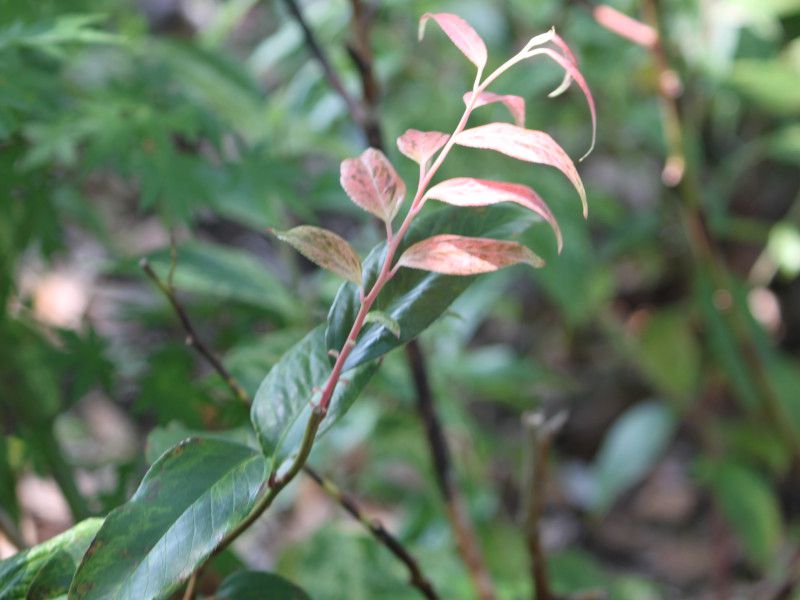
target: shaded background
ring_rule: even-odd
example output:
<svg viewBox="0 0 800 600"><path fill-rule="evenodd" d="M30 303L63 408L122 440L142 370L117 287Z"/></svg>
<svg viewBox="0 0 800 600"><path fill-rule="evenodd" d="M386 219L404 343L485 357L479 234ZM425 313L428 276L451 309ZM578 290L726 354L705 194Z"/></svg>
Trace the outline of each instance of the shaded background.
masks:
<svg viewBox="0 0 800 600"><path fill-rule="evenodd" d="M612 598L771 598L797 576L800 499L800 282L800 3L796 0L665 0L658 3L668 75L649 51L598 26L589 3L564 1L375 1L371 37L381 97L377 115L389 142L408 128L451 130L463 109L461 94L471 86L471 65L438 33L416 43L416 21L424 11L453 11L470 21L487 41L493 66L553 24L576 52L599 107L598 147L579 167L589 194L590 219L582 221L578 197L558 173L466 149L456 149L442 171L447 177L467 174L530 184L548 200L564 231L565 250L558 258L548 226L536 226L525 240L549 260L542 271L514 268L480 279L421 339L458 475L502 598L527 598L530 584L520 521L525 411L570 412L555 441L541 529L555 589L561 593L604 588ZM0 522L0 556L14 552L9 536L30 544L50 537L88 514L103 514L130 496L163 440L181 439L188 430L246 428L247 411L187 345L173 312L136 265L143 255L166 274L172 238L177 246L176 287L202 334L251 394L278 356L325 316L339 282L265 236L264 228L316 222L346 235L363 254L379 240L379 233L338 188L338 162L363 150L363 134L307 49L301 31L281 2L188 0L0 2L0 303ZM358 497L412 548L447 598L472 598L442 511L403 353L394 353L342 424L321 441L311 461ZM221 577L238 563L275 570L302 584L315 599L416 598L390 556L305 479L288 490L274 510L205 576ZM589 145L590 123L585 103L575 89L555 100L545 96L561 79L557 67L544 61L529 63L497 81L494 91L524 95L528 103L527 127L547 130L576 158ZM345 46L353 37L349 1L302 2L305 14L347 88L358 97L361 81ZM670 126L682 130L686 170L676 186ZM407 182L415 181L416 167L389 144L389 156ZM613 7L645 19L638 2L617 1ZM477 113L477 122L507 118L498 106ZM672 90L680 121L669 121Z"/></svg>

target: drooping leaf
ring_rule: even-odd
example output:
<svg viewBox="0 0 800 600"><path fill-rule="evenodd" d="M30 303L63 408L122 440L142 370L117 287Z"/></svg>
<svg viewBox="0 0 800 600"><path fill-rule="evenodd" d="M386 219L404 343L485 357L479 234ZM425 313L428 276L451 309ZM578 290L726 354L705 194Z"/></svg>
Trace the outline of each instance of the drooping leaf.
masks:
<svg viewBox="0 0 800 600"><path fill-rule="evenodd" d="M647 48L651 48L657 43L658 35L656 31L650 26L627 15L617 10L610 6L604 4L595 6L593 10L593 16L598 23L610 31L634 43Z"/></svg>
<svg viewBox="0 0 800 600"><path fill-rule="evenodd" d="M364 329L345 363L345 368L350 369L380 356L416 337L446 311L448 307L474 280L468 276L451 276L411 269L400 269L382 290L372 308L382 311L399 323L401 331L399 339L384 327L375 325ZM471 236L510 238L524 232L536 222L536 217L511 204L479 208L444 207L417 218L409 229L399 248L399 254L415 243L437 234L447 233ZM358 288L351 284L345 284L340 288L329 313L326 334L327 348L337 351L342 349L360 304ZM364 261L365 286L369 287L375 281L385 255L385 244L379 244Z"/></svg>
<svg viewBox="0 0 800 600"><path fill-rule="evenodd" d="M340 182L342 187L354 203L370 213L387 222L391 221L399 209L406 192L406 186L389 161L381 151L373 148L369 148L357 157L344 160L341 164L340 173Z"/></svg>
<svg viewBox="0 0 800 600"><path fill-rule="evenodd" d="M268 458L272 469L277 469L281 463L298 449L313 408L331 373L331 366L325 341L324 326L318 326L286 353L272 368L262 382L256 394L251 411L251 418L265 454ZM350 407L376 370L378 364L372 363L344 375L337 385L329 405L328 412L320 427L319 435L328 430Z"/></svg>
<svg viewBox="0 0 800 600"><path fill-rule="evenodd" d="M137 491L129 501L110 513L82 560L69 591L70 600L114 599L119 600L145 600L165 598L187 580L195 568L211 554L217 545L250 511L266 476L266 461L261 453L242 445L212 439L192 439L183 442L159 458L145 476Z"/></svg>
<svg viewBox="0 0 800 600"><path fill-rule="evenodd" d="M302 225L286 231L274 231L275 235L281 240L289 244L304 256L315 264L359 285L362 281L361 262L356 252L344 238L328 230L314 226Z"/></svg>
<svg viewBox="0 0 800 600"><path fill-rule="evenodd" d="M508 123L492 123L465 130L457 135L455 140L457 144L468 147L493 150L514 158L524 161L552 166L560 170L572 183L578 192L582 203L584 216L588 216L588 207L584 186L572 160L555 140L545 132L525 129Z"/></svg>
<svg viewBox="0 0 800 600"><path fill-rule="evenodd" d="M421 17L419 27L419 40L423 38L426 24L429 19L433 19L462 53L481 71L486 65L488 53L484 42L474 29L465 21L456 15L448 13L426 13Z"/></svg>
<svg viewBox="0 0 800 600"><path fill-rule="evenodd" d="M376 323L381 325L386 328L399 339L401 334L400 326L398 322L382 311L370 311L366 316L364 320L364 324Z"/></svg>
<svg viewBox="0 0 800 600"><path fill-rule="evenodd" d="M486 206L504 202L513 202L530 210L546 220L556 235L558 249L559 253L563 245L562 235L558 224L554 216L545 202L533 189L523 185L472 178L453 178L437 184L426 192L425 197L441 201L456 206Z"/></svg>
<svg viewBox="0 0 800 600"><path fill-rule="evenodd" d="M664 451L672 436L676 425L674 414L662 403L652 401L632 407L620 416L606 435L593 466L596 491L593 503L596 510L606 511L620 495L627 491L645 475Z"/></svg>
<svg viewBox="0 0 800 600"><path fill-rule="evenodd" d="M471 275L490 272L519 263L525 263L535 267L542 267L545 263L526 247L516 242L497 240L486 238L474 238L448 234L442 234L427 239L412 246L405 251L398 261L399 266L452 275Z"/></svg>
<svg viewBox="0 0 800 600"><path fill-rule="evenodd" d="M780 507L777 498L762 477L742 465L727 461L709 461L698 464L698 473L701 479L708 484L730 525L742 541L747 556L752 563L764 569L768 568L776 558L781 543L783 527Z"/></svg>
<svg viewBox="0 0 800 600"><path fill-rule="evenodd" d="M283 316L296 315L298 311L297 303L278 279L262 264L252 256L240 250L235 250L216 245L193 241L179 246L177 250L177 264L174 274L174 284L177 289L197 294L203 297L239 302L273 311ZM171 258L168 248L149 257L152 266L162 280L166 280L170 267Z"/></svg>
<svg viewBox="0 0 800 600"><path fill-rule="evenodd" d="M0 562L0 600L18 600L22 598L50 598L66 592L80 560L102 523L102 519L92 518L81 522L65 532L45 542Z"/></svg>
<svg viewBox="0 0 800 600"><path fill-rule="evenodd" d="M578 66L576 57L563 39L552 31L535 38L528 44L534 46L546 43L552 43L557 47L557 51L547 47L533 47L525 54L529 59L538 56L547 56L564 69L565 76L561 84L547 96L554 97L566 91L573 80L577 83L585 98L590 111L592 130L590 147L580 159L581 161L592 152L596 142L597 120L596 107L592 93L585 79Z"/></svg>
<svg viewBox="0 0 800 600"><path fill-rule="evenodd" d="M404 134L397 138L397 146L401 153L418 163L423 165L440 149L444 146L447 141L449 136L444 133L436 131L421 131L413 129L408 129Z"/></svg>
<svg viewBox="0 0 800 600"><path fill-rule="evenodd" d="M476 108L490 104L500 102L508 109L514 119L515 124L520 127L524 127L526 110L525 101L521 96L513 95L501 95L485 91L481 91L473 102L473 107ZM466 106L472 101L474 92L470 92L464 93L463 100Z"/></svg>
<svg viewBox="0 0 800 600"><path fill-rule="evenodd" d="M271 573L252 571L239 571L225 579L213 597L220 600L311 600L309 596L300 588L291 582L277 575Z"/></svg>

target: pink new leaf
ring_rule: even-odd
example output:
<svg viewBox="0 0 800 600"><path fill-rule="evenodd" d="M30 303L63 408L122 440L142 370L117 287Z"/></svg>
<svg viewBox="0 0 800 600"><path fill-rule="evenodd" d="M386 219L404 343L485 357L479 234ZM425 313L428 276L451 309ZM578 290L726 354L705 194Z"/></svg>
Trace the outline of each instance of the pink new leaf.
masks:
<svg viewBox="0 0 800 600"><path fill-rule="evenodd" d="M426 24L429 19L433 19L462 53L482 71L487 61L487 49L484 42L474 29L465 21L456 15L447 13L426 13L421 17L419 27L419 40L423 38Z"/></svg>
<svg viewBox="0 0 800 600"><path fill-rule="evenodd" d="M593 16L598 23L610 31L637 44L646 48L651 48L655 46L658 40L658 34L654 28L631 17L607 5L598 5L593 10Z"/></svg>
<svg viewBox="0 0 800 600"><path fill-rule="evenodd" d="M520 263L525 263L535 267L541 267L545 262L526 247L516 242L482 238L474 238L448 234L442 234L424 240L408 248L399 259L398 266L420 269L448 275L471 275L489 272Z"/></svg>
<svg viewBox="0 0 800 600"><path fill-rule="evenodd" d="M279 239L289 244L312 262L323 268L331 271L361 287L362 281L361 263L357 254L347 241L338 235L325 229L313 226L303 225L284 231L271 230Z"/></svg>
<svg viewBox="0 0 800 600"><path fill-rule="evenodd" d="M513 202L530 210L542 217L551 227L556 237L559 254L563 245L563 238L557 221L549 208L542 198L532 189L524 185L473 178L462 177L446 180L434 186L426 192L426 197L457 206L485 206L505 202Z"/></svg>
<svg viewBox="0 0 800 600"><path fill-rule="evenodd" d="M508 123L492 123L463 131L454 138L457 144L468 147L493 150L523 161L552 166L559 169L572 183L579 194L582 203L584 217L588 216L588 207L584 185L572 160L555 140L544 132L525 129Z"/></svg>
<svg viewBox="0 0 800 600"><path fill-rule="evenodd" d="M489 104L499 102L503 103L507 108L514 119L516 125L524 128L526 110L525 101L522 97L515 95L501 95L486 91L482 91L474 101L473 106L475 108ZM464 103L468 106L473 96L473 92L466 92L463 97Z"/></svg>
<svg viewBox="0 0 800 600"><path fill-rule="evenodd" d="M420 164L423 165L440 149L444 146L448 139L448 135L437 131L421 131L413 129L409 129L404 134L397 138L397 144L398 148L402 154Z"/></svg>
<svg viewBox="0 0 800 600"><path fill-rule="evenodd" d="M406 186L389 161L381 151L370 147L358 157L344 160L341 164L340 173L340 184L354 203L388 223L392 220L398 211L406 192Z"/></svg>

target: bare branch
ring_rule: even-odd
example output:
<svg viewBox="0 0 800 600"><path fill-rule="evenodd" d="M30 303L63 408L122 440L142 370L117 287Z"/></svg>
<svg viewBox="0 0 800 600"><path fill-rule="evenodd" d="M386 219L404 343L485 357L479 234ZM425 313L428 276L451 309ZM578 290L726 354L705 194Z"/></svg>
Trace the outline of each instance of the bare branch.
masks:
<svg viewBox="0 0 800 600"><path fill-rule="evenodd" d="M418 562L401 543L378 521L364 515L357 503L349 496L340 490L338 486L329 479L324 477L307 465L304 469L307 475L312 479L349 514L363 525L381 543L405 565L409 572L410 584L419 590L421 594L430 600L439 600L439 596L435 591L429 579L423 574Z"/></svg>

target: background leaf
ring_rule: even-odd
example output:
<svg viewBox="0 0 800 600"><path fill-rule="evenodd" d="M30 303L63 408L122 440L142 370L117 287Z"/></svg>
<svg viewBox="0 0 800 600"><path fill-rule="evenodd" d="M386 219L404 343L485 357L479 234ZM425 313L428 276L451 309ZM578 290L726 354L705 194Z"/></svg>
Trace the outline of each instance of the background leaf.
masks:
<svg viewBox="0 0 800 600"><path fill-rule="evenodd" d="M220 586L214 597L220 600L312 600L305 592L294 584L280 576L271 573L251 571L242 571L229 576Z"/></svg>

